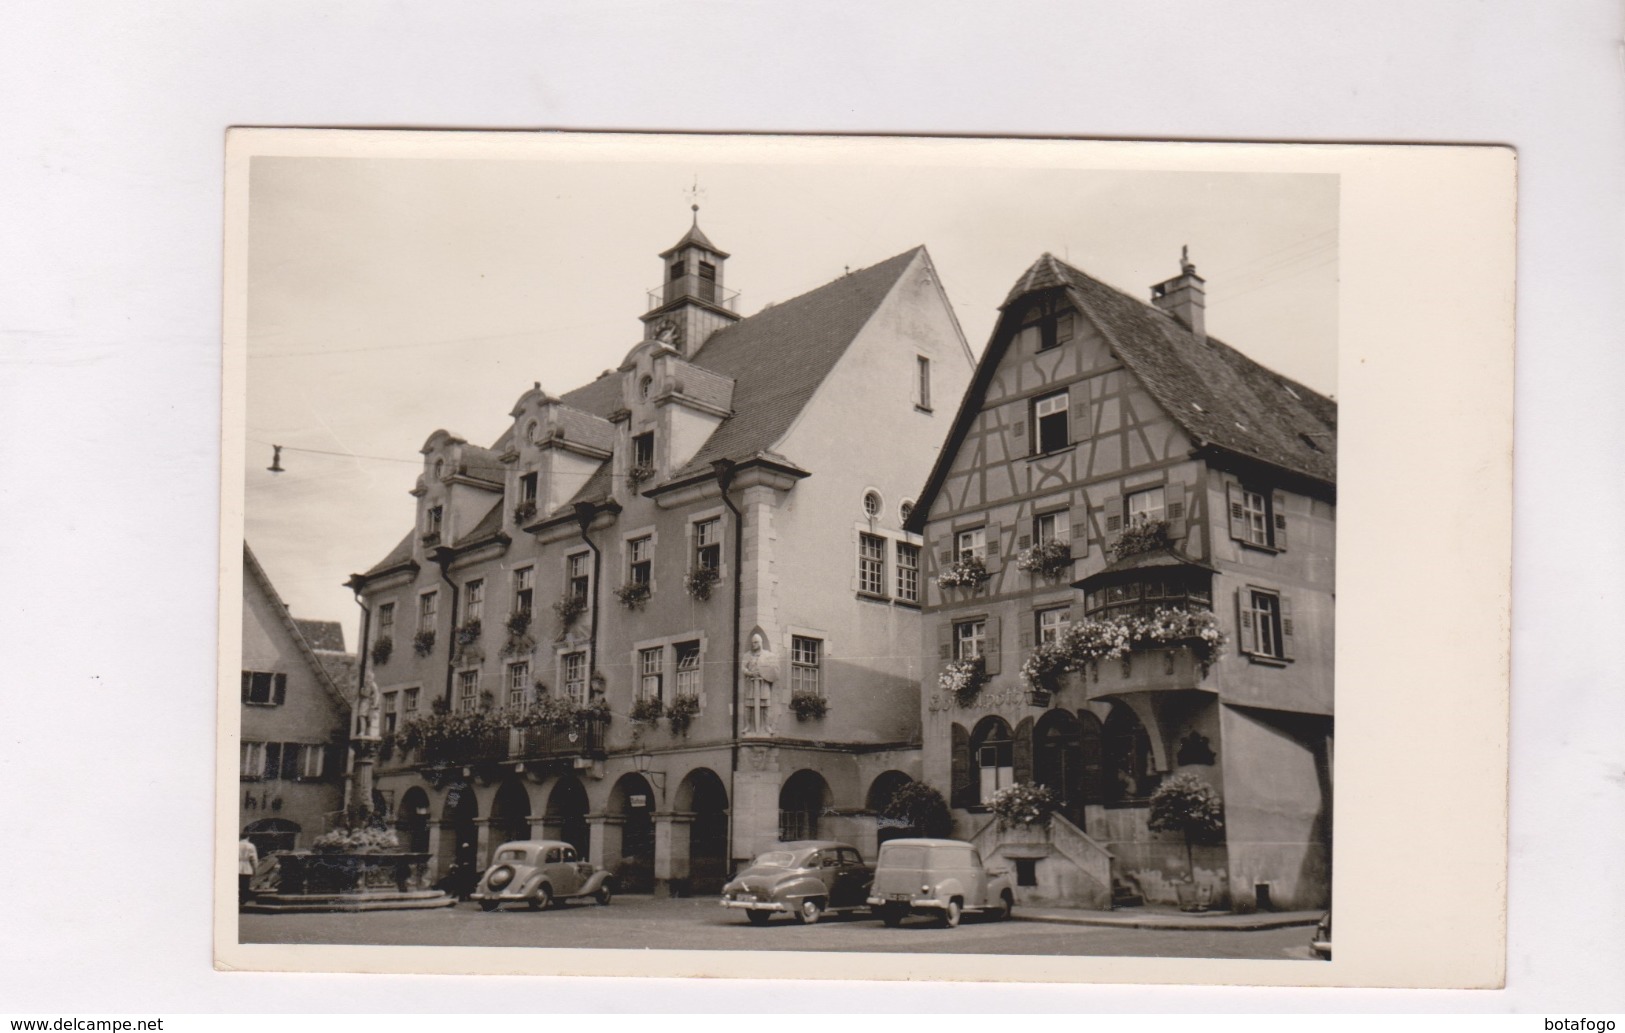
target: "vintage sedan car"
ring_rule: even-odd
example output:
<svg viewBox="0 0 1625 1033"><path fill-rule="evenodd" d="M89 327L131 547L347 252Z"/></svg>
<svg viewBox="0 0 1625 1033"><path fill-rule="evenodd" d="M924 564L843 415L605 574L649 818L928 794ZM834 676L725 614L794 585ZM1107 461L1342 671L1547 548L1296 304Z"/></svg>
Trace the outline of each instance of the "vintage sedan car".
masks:
<svg viewBox="0 0 1625 1033"><path fill-rule="evenodd" d="M1014 886L1008 871L991 871L985 867L974 844L949 839L892 839L881 846L868 903L888 927L896 927L911 913L932 914L946 927L956 927L964 913L983 913L1007 919L1014 909Z"/></svg>
<svg viewBox="0 0 1625 1033"><path fill-rule="evenodd" d="M832 840L786 842L758 856L723 887L722 907L744 911L752 924L763 925L778 913L793 914L803 924L814 924L825 914L864 910L874 868L864 863L858 851L850 845Z"/></svg>
<svg viewBox="0 0 1625 1033"><path fill-rule="evenodd" d="M613 877L580 858L574 846L562 841L542 840L504 842L497 850L490 866L483 874L470 898L478 902L483 910L494 911L506 903L524 903L534 910L544 909L554 902L577 898L591 898L601 905L609 905L613 890Z"/></svg>

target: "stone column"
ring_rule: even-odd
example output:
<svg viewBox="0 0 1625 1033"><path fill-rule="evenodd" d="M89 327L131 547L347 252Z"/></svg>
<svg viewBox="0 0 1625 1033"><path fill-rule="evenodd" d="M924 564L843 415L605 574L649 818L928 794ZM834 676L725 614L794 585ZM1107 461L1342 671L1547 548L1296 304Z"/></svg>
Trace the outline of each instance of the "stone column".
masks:
<svg viewBox="0 0 1625 1033"><path fill-rule="evenodd" d="M622 858L622 828L624 821L621 817L604 814L588 815L590 835L589 861L596 867L613 872Z"/></svg>
<svg viewBox="0 0 1625 1033"><path fill-rule="evenodd" d="M494 845L491 840L490 817L481 817L474 820L476 831L475 854L476 866L482 869L488 864L489 854Z"/></svg>
<svg viewBox="0 0 1625 1033"><path fill-rule="evenodd" d="M732 825L732 862L735 867L749 860L778 842L778 803L781 784L777 749L769 746L745 745L741 747L740 769L734 773L730 814Z"/></svg>
<svg viewBox="0 0 1625 1033"><path fill-rule="evenodd" d="M653 817L655 837L655 896L681 897L689 894L689 870L691 829L695 814L683 812L656 813Z"/></svg>

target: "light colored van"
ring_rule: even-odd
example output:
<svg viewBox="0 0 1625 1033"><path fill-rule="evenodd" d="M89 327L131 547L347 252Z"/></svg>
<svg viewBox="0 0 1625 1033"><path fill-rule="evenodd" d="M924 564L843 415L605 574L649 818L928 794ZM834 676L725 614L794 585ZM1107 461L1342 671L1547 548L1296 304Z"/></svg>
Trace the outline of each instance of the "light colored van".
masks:
<svg viewBox="0 0 1625 1033"><path fill-rule="evenodd" d="M881 846L868 903L888 927L896 927L910 913L932 914L945 926L956 927L963 913L988 913L1002 919L1010 917L1014 903L1013 885L1007 872L989 872L974 845L958 840L922 839L892 839Z"/></svg>

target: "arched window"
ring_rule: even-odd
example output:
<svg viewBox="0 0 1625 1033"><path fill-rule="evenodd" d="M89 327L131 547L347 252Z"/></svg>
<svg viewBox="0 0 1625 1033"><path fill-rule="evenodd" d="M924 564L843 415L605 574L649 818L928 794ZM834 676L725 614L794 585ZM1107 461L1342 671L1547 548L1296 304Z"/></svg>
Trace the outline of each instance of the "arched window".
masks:
<svg viewBox="0 0 1625 1033"><path fill-rule="evenodd" d="M646 375L640 379L639 386L640 398L644 400L648 399L650 395L652 387L652 376Z"/></svg>
<svg viewBox="0 0 1625 1033"><path fill-rule="evenodd" d="M978 803L985 805L989 803L994 793L1014 783L1014 745L1012 733L1007 723L996 716L983 719L975 728L970 739L970 759L975 778L975 796Z"/></svg>

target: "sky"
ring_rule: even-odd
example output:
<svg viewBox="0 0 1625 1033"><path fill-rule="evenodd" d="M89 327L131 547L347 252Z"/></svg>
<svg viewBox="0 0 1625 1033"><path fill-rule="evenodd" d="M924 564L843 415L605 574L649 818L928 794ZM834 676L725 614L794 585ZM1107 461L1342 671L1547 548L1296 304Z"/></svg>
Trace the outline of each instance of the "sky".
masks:
<svg viewBox="0 0 1625 1033"><path fill-rule="evenodd" d="M663 276L658 254L682 238L694 216L715 245L731 255L721 274L745 315L922 244L926 245L973 353L980 355L1010 286L1046 250L1131 295L1149 299L1150 285L1177 275L1182 245L1206 281L1208 331L1272 369L1336 396L1338 182L1330 175L989 167L966 164L708 160L703 137L675 146L667 160L605 162L483 159L254 157L249 186L245 536L296 617L341 621L354 649L360 613L343 581L377 562L413 526L420 447L438 427L488 446L505 430L512 405L534 381L558 395L615 367L640 340L647 293ZM282 473L271 474L272 443L284 446Z"/></svg>

